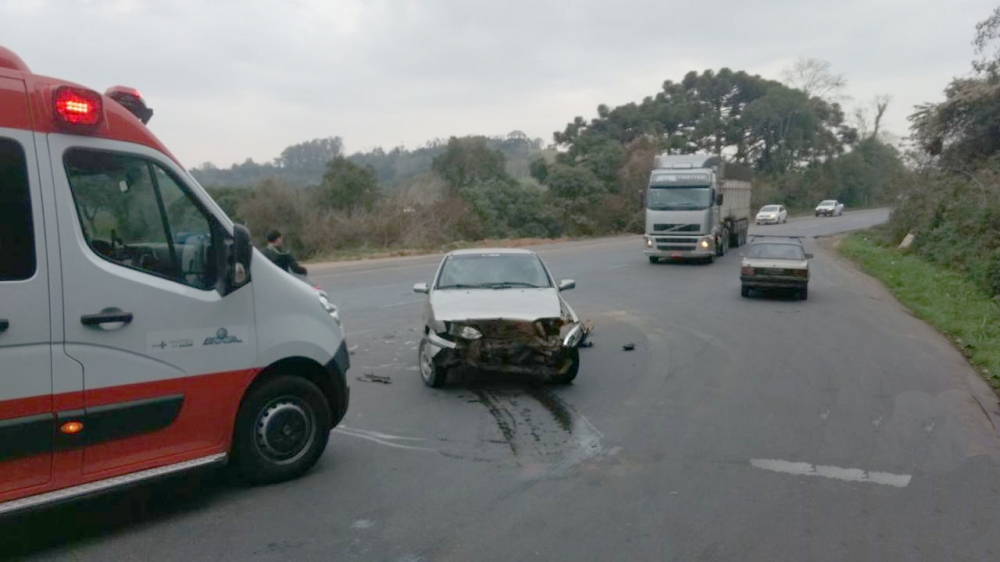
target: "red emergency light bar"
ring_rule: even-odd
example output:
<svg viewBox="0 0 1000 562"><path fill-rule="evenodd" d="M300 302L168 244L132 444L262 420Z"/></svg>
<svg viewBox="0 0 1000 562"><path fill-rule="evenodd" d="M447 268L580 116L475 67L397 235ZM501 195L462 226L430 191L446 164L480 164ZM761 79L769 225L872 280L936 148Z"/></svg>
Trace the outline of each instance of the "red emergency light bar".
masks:
<svg viewBox="0 0 1000 562"><path fill-rule="evenodd" d="M58 123L75 127L94 127L100 124L103 116L103 107L101 95L94 91L66 86L60 86L53 93L54 114Z"/></svg>
<svg viewBox="0 0 1000 562"><path fill-rule="evenodd" d="M127 109L140 120L143 124L147 124L153 115L153 110L147 106L138 90L121 86L116 86L108 89L104 94L113 99Z"/></svg>

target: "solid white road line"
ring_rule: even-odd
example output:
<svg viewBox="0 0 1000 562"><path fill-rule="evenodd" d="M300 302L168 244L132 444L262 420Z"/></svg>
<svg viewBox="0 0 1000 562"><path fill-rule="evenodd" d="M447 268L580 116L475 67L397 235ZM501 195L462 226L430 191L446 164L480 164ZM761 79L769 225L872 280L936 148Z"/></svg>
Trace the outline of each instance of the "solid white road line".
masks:
<svg viewBox="0 0 1000 562"><path fill-rule="evenodd" d="M787 474L802 476L816 476L852 482L872 483L893 486L902 488L907 486L911 479L911 475L900 475L883 472L866 471L862 469L852 468L842 468L833 466L815 465L804 462L795 462L771 459L751 459L750 464L756 468Z"/></svg>

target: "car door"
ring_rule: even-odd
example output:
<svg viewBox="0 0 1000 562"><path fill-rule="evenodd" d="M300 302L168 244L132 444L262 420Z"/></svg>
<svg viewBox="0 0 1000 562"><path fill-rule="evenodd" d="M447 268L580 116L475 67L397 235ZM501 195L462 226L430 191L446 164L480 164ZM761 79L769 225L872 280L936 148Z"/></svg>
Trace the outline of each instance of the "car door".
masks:
<svg viewBox="0 0 1000 562"><path fill-rule="evenodd" d="M213 208L188 185L188 176L170 159L146 147L107 140L52 134L49 141L59 218L64 280L65 353L83 365L87 440L83 463L85 477L102 477L221 452L227 447L239 400L254 371L256 352L252 287L248 285L224 297L215 289L218 276L215 256L224 233L232 231L228 220L208 210Z"/></svg>
<svg viewBox="0 0 1000 562"><path fill-rule="evenodd" d="M52 478L53 424L51 318L49 291L49 274L46 259L44 224L37 164L33 147L33 135L30 131L0 128L0 501L26 493L32 488L44 487ZM10 81L0 78L0 100L7 104L17 104L18 96L11 94ZM17 106L5 105L4 111L17 111ZM20 102L26 115L27 109L22 94Z"/></svg>

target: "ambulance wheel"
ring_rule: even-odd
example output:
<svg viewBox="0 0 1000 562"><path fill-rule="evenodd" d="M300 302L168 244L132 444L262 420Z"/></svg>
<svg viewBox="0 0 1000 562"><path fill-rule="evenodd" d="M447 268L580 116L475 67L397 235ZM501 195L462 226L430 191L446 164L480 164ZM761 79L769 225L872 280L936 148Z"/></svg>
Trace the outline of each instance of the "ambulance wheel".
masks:
<svg viewBox="0 0 1000 562"><path fill-rule="evenodd" d="M322 391L313 383L305 378L285 375L270 380L251 390L244 399L237 417L233 443L233 467L243 479L253 484L266 484L280 482L301 476L315 464L326 447L331 423L330 408Z"/></svg>

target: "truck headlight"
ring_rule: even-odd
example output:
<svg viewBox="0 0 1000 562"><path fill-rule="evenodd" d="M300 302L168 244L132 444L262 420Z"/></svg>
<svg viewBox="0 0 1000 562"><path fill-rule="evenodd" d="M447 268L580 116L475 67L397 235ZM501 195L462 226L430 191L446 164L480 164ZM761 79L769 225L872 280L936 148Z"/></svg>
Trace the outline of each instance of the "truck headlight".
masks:
<svg viewBox="0 0 1000 562"><path fill-rule="evenodd" d="M652 248L653 246L653 239L647 236L645 238L645 244L647 248Z"/></svg>
<svg viewBox="0 0 1000 562"><path fill-rule="evenodd" d="M707 249L711 247L712 243L712 238L710 237L703 237L699 242L699 246L703 249Z"/></svg>
<svg viewBox="0 0 1000 562"><path fill-rule="evenodd" d="M476 340L482 337L482 333L474 327L457 324L450 324L448 328L448 334L468 340Z"/></svg>

